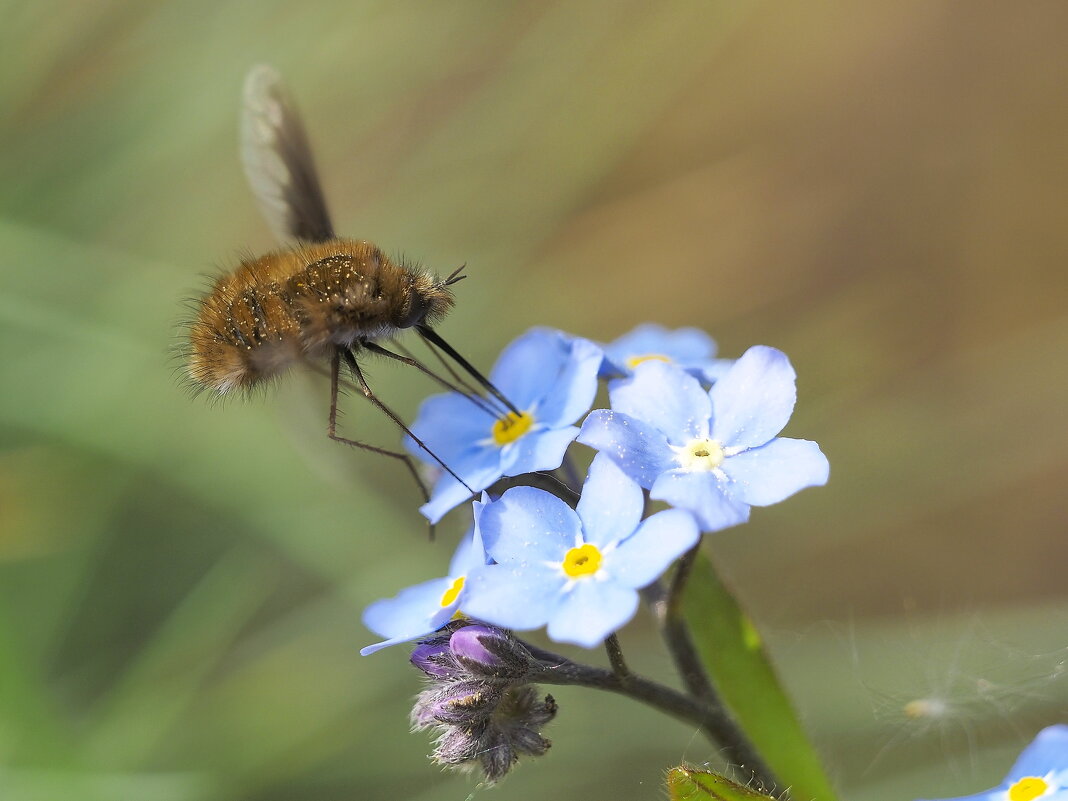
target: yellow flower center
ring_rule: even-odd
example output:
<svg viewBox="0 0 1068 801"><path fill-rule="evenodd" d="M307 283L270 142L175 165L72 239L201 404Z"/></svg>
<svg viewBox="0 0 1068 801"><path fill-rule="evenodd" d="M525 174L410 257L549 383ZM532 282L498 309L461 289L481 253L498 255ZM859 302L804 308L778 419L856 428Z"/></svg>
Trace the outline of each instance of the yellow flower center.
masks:
<svg viewBox="0 0 1068 801"><path fill-rule="evenodd" d="M1036 777L1024 777L1015 782L1008 790L1008 797L1009 801L1031 801L1045 794L1049 788L1048 784L1044 779Z"/></svg>
<svg viewBox="0 0 1068 801"><path fill-rule="evenodd" d="M633 356L627 359L626 364L628 368L632 370L638 365L647 361L660 361L668 363L672 361L670 357L660 354L645 354L647 355Z"/></svg>
<svg viewBox="0 0 1068 801"><path fill-rule="evenodd" d="M455 580L449 588L443 595L440 602L442 609L455 603L464 586L465 577L461 576Z"/></svg>
<svg viewBox="0 0 1068 801"><path fill-rule="evenodd" d="M509 411L505 416L497 419L494 424L492 430L493 439L498 446L502 447L519 439L530 429L534 421L533 416L527 412L522 412L518 414Z"/></svg>
<svg viewBox="0 0 1068 801"><path fill-rule="evenodd" d="M720 441L709 439L698 439L692 441L687 445L676 450L676 458L681 467L686 470L695 472L716 470L725 459L725 451Z"/></svg>
<svg viewBox="0 0 1068 801"><path fill-rule="evenodd" d="M594 574L599 570L602 559L602 555L598 548L594 545L587 543L575 548L571 548L566 554L562 566L564 572L570 578L578 578Z"/></svg>

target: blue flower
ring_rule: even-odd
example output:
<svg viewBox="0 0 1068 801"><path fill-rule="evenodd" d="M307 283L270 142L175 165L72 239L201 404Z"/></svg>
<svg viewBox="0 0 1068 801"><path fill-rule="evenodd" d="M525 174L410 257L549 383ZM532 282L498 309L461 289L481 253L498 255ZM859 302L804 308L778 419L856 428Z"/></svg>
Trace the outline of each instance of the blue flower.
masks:
<svg viewBox="0 0 1068 801"><path fill-rule="evenodd" d="M567 448L579 432L573 424L590 408L597 390L597 372L604 355L598 346L587 340L569 337L557 331L535 328L506 347L490 375L490 380L521 413L489 413L457 393L432 396L423 403L411 430L476 492L486 488L502 477L559 468ZM420 510L433 523L470 496L468 489L445 472L437 480L430 500ZM405 447L424 462L430 458L409 439Z"/></svg>
<svg viewBox="0 0 1068 801"><path fill-rule="evenodd" d="M950 801L1049 801L1068 801L1068 725L1055 725L1044 729L1022 753L1003 782L994 789L973 795L945 800Z"/></svg>
<svg viewBox="0 0 1068 801"><path fill-rule="evenodd" d="M602 377L630 375L638 364L652 360L676 364L706 384L714 383L733 364L733 360L714 358L718 346L706 333L695 328L683 328L672 331L656 324L643 324L604 347L605 360L601 368Z"/></svg>
<svg viewBox="0 0 1068 801"><path fill-rule="evenodd" d="M598 456L593 461L576 510L550 493L531 487L514 487L481 510L480 525L489 556L497 563L475 569L468 577L465 612L478 620L512 629L532 629L547 625L549 638L592 648L627 622L635 613L639 601L637 589L652 583L675 559L699 541L699 532L691 514L677 510L666 510L641 521L644 503L642 490L609 459Z"/></svg>
<svg viewBox="0 0 1068 801"><path fill-rule="evenodd" d="M696 379L672 365L652 360L638 365L632 377L609 385L612 410L596 410L587 417L578 440L610 456L632 480L650 491L650 497L693 512L704 531L713 531L747 521L750 507L776 503L805 487L826 484L830 466L817 445L809 441L777 437L792 413L796 397L795 373L785 354L773 348L760 346L751 348L706 392Z"/></svg>
<svg viewBox="0 0 1068 801"><path fill-rule="evenodd" d="M367 628L388 639L361 649L361 655L368 655L388 646L416 639L436 631L446 624L458 613L467 593L466 583L468 574L475 568L485 564L486 556L477 524L461 541L450 563L448 576L431 580L405 589L393 598L376 601L364 610L363 621Z"/></svg>

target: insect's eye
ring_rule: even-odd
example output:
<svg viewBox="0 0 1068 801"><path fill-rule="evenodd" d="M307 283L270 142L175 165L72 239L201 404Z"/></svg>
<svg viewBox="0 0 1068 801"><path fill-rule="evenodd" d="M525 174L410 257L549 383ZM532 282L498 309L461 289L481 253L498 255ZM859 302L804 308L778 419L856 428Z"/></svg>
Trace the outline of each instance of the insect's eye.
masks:
<svg viewBox="0 0 1068 801"><path fill-rule="evenodd" d="M407 328L415 325L423 321L427 312L428 307L426 299L416 292L413 292L408 310L404 315L397 323L398 328Z"/></svg>

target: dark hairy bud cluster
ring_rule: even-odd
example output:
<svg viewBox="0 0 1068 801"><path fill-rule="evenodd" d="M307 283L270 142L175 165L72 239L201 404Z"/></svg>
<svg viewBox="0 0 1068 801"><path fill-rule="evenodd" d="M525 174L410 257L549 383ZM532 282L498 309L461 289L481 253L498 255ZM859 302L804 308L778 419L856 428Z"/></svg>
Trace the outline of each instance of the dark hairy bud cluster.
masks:
<svg viewBox="0 0 1068 801"><path fill-rule="evenodd" d="M538 756L545 753L552 743L539 732L556 715L557 705L551 695L541 697L538 689L525 681L538 663L524 645L507 631L490 626L464 623L453 624L443 634L422 642L413 651L410 661L430 678L429 686L418 696L410 717L415 730L431 729L438 731L433 760L448 767L480 769L487 781L496 782L505 776L521 756Z"/></svg>

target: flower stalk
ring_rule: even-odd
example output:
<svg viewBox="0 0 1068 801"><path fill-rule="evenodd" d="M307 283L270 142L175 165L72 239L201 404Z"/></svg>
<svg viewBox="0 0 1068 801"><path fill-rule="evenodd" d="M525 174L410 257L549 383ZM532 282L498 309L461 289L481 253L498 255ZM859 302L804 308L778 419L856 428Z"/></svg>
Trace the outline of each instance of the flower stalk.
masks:
<svg viewBox="0 0 1068 801"><path fill-rule="evenodd" d="M558 654L526 644L539 665L528 673L528 679L533 682L563 686L579 686L620 694L645 704L681 720L698 726L711 742L720 748L725 759L743 773L760 791L769 792L778 785L772 771L723 708L678 691L628 670L621 675L614 666L610 669L578 663Z"/></svg>

